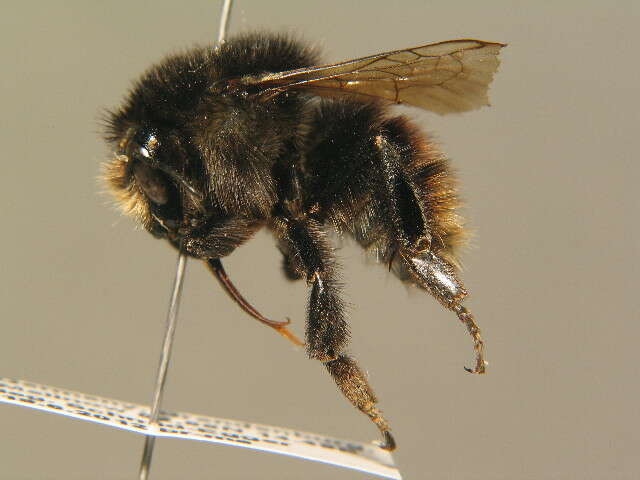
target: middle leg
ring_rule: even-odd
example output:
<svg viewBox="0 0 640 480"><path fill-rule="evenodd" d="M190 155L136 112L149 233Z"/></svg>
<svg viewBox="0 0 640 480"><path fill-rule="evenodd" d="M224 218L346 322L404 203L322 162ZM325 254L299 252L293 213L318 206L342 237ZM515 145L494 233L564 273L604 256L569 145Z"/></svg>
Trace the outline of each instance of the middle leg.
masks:
<svg viewBox="0 0 640 480"><path fill-rule="evenodd" d="M340 290L335 273L335 262L325 234L320 223L307 217L281 216L274 221L273 227L280 240L282 247L286 248L290 268L300 276L304 276L311 287L308 308L308 316L306 329L307 351L310 358L319 360L323 363L341 391L348 400L376 424L383 436L382 448L394 450L395 442L390 432L389 425L376 405L377 399L364 374L353 358L345 353L349 338L348 326L344 316L344 307L340 295Z"/></svg>

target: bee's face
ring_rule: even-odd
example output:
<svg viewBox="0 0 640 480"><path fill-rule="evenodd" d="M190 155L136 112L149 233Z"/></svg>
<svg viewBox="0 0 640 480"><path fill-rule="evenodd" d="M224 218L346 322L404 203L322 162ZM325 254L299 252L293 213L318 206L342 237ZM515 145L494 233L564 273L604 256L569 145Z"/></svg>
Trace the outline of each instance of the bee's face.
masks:
<svg viewBox="0 0 640 480"><path fill-rule="evenodd" d="M108 184L117 201L124 212L136 218L142 226L157 237L177 237L185 226L197 223L191 215L185 215L185 194L181 191L186 186L194 191L186 193L197 197L196 189L188 185L181 172L176 172L172 166L169 156L175 156L175 148L171 148L171 139L163 138L163 134L153 127L128 128L124 136L115 142L117 146L114 158L105 167L105 175Z"/></svg>
<svg viewBox="0 0 640 480"><path fill-rule="evenodd" d="M105 165L104 172L106 181L118 204L125 213L132 216L148 231L158 238L165 238L178 248L197 258L218 258L229 254L239 245L248 239L261 226L261 222L224 211L211 193L207 193L207 176L203 170L200 158L186 140L173 132L147 126L122 128L123 134L109 138L116 153L111 161Z"/></svg>

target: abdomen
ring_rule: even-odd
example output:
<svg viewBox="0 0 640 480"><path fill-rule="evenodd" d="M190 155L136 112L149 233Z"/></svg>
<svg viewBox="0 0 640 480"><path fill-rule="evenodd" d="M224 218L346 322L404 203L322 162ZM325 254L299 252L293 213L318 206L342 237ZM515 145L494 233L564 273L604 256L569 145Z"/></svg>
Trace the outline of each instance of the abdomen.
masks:
<svg viewBox="0 0 640 480"><path fill-rule="evenodd" d="M308 208L316 207L324 221L331 224L340 232L348 232L364 247L374 252L381 261L388 262L399 249L417 252L429 250L456 264L455 249L465 241L462 220L457 212L459 205L455 180L451 172L448 159L442 155L420 130L404 117L390 117L383 105L341 101L324 101L318 109L312 121L304 164L306 201Z"/></svg>

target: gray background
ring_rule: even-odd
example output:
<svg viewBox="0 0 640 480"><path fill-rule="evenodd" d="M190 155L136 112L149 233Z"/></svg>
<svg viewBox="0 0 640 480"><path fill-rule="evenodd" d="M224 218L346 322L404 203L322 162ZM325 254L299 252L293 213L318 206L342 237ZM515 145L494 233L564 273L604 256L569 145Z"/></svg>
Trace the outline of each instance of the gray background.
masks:
<svg viewBox="0 0 640 480"><path fill-rule="evenodd" d="M465 374L462 367L473 360L470 338L453 316L425 294L407 290L381 267L366 264L363 253L347 242L340 251L353 334L352 351L368 371L400 446L395 456L406 478L505 479L638 479L639 412L638 405L638 237L637 162L638 119L637 2L451 2L253 2L237 0L230 32L264 28L292 30L325 47L327 62L464 36L510 43L491 91L493 107L459 116L442 117L412 110L405 110L437 138L459 171L468 219L476 232L473 248L464 254L466 285L472 293L467 304L476 314L485 334L490 371L484 378ZM176 254L111 209L96 180L100 163L109 157L98 129L99 109L117 105L133 78L165 53L215 37L220 2L205 0L190 2L4 2L0 24L1 184L0 374L141 403L150 399ZM165 401L166 408L274 424L362 440L376 439L378 431L340 396L321 366L239 311L200 264L191 261L188 272L175 353ZM137 435L11 406L0 406L0 478L135 478L143 441ZM161 440L156 452L152 478L355 479L367 475L294 459L186 441ZM293 317L297 333L303 333L306 286L284 282L274 241L264 232L232 255L225 264L235 282L253 303L273 318Z"/></svg>

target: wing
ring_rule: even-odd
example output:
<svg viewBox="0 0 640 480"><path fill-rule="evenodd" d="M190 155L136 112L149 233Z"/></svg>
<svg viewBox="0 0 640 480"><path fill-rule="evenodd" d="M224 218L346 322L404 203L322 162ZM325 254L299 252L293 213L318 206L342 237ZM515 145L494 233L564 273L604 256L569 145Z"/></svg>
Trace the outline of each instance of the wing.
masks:
<svg viewBox="0 0 640 480"><path fill-rule="evenodd" d="M295 89L304 90L315 95L333 97L346 96L363 99L383 99L394 103L411 105L442 114L472 110L488 104L487 89L499 64L498 55L504 44L465 39L449 41L379 54L335 64L304 68L242 79L242 85L256 87L264 94L276 94L281 91Z"/></svg>

